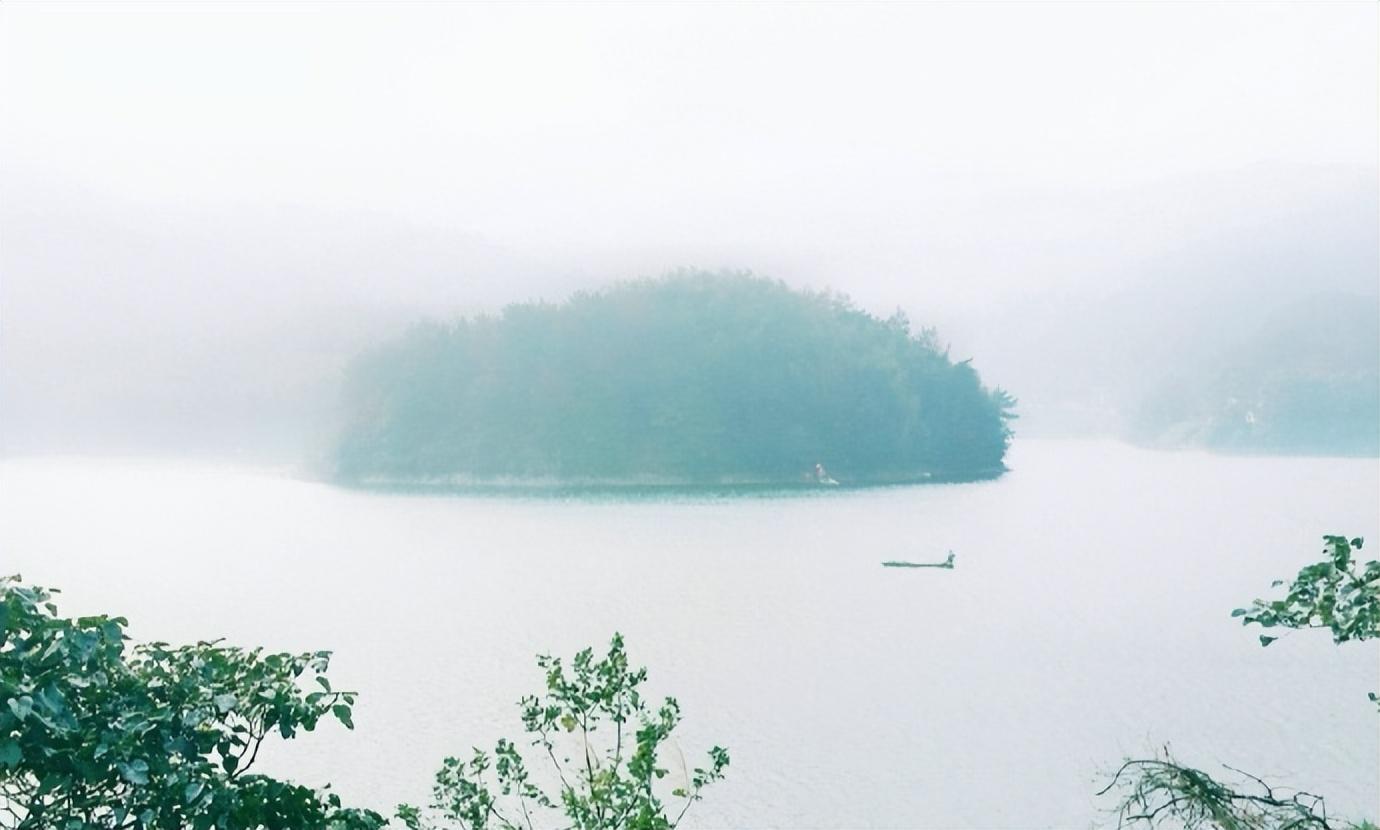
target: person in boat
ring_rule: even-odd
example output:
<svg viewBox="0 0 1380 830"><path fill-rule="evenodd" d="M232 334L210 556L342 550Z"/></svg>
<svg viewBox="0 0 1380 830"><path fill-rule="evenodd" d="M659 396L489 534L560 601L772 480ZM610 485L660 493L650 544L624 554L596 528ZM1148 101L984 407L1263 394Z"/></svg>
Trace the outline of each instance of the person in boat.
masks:
<svg viewBox="0 0 1380 830"><path fill-rule="evenodd" d="M837 484L838 482L830 476L826 469L822 465L822 463L816 463L814 470L814 479L816 483L823 484Z"/></svg>

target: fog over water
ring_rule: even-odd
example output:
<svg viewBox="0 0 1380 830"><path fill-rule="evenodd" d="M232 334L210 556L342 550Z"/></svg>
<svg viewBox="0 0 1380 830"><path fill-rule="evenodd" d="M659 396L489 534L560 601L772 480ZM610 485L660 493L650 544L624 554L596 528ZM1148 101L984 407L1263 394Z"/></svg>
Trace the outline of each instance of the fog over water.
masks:
<svg viewBox="0 0 1380 830"><path fill-rule="evenodd" d="M1180 356L1208 363L1282 309L1317 293L1374 297L1377 281L1376 9L1369 4L724 6L239 5L6 4L0 11L0 181L0 387L8 452L194 450L296 459L314 443L335 399L336 372L357 350L422 315L451 316L684 267L750 269L800 286L836 288L881 315L901 306L1022 400L1027 433L1115 432L1121 412Z"/></svg>

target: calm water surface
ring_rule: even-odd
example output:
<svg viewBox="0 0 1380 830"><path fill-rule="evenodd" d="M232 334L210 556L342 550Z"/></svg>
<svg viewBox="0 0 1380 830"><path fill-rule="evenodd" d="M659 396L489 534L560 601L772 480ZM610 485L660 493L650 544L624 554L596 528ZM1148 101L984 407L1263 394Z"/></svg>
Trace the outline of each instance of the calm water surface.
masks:
<svg viewBox="0 0 1380 830"><path fill-rule="evenodd" d="M400 800L422 800L440 758L519 731L515 699L541 684L531 654L567 653L622 630L635 660L650 667L653 692L677 694L687 715L680 744L691 757L718 741L732 750L731 776L690 813L700 827L1086 827L1106 824L1096 782L1121 759L1169 743L1182 760L1207 768L1223 762L1327 794L1332 813L1376 815L1380 797L1380 722L1365 694L1380 685L1380 646L1334 647L1323 632L1289 635L1266 650L1227 614L1312 557L1326 531L1380 537L1380 467L1375 460L1238 458L1139 450L1111 442L1024 442L1013 448L1010 475L991 483L731 498L709 494L545 499L362 492L300 480L287 473L178 462L36 459L0 461L0 564L34 582L62 587L64 611L126 613L136 636L177 641L219 637L281 649L333 648L335 683L361 692L355 734L334 727L273 749L274 768L311 784L331 779L348 800L387 809ZM939 560L950 547L958 554L955 571L882 569L883 559Z"/></svg>

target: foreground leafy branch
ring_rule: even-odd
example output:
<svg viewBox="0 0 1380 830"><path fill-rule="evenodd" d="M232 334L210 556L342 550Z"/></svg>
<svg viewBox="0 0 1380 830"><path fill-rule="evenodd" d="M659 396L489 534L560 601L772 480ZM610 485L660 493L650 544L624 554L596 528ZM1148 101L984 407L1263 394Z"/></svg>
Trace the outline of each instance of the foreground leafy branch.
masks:
<svg viewBox="0 0 1380 830"><path fill-rule="evenodd" d="M1371 560L1362 566L1352 555L1363 547L1364 539L1332 535L1326 537L1322 561L1301 568L1283 599L1268 601L1256 599L1249 608L1237 608L1231 616L1243 618L1243 624L1258 624L1265 628L1324 629L1331 631L1335 644L1380 638L1380 561ZM1261 634L1261 646L1267 646L1279 638ZM1380 703L1380 696L1373 692L1369 694L1370 700ZM1273 587L1284 585L1283 580L1276 580Z"/></svg>
<svg viewBox="0 0 1380 830"><path fill-rule="evenodd" d="M385 823L376 813L343 808L336 795L252 773L263 743L274 733L287 740L330 717L350 727L354 693L333 690L325 676L330 653L284 654L242 649L211 641L176 648L162 642L129 646L124 617L92 616L72 619L59 617L51 590L0 577L0 827L33 830L40 828L320 828L374 830Z"/></svg>
<svg viewBox="0 0 1380 830"><path fill-rule="evenodd" d="M1364 539L1333 535L1324 537L1323 560L1302 568L1283 599L1274 601L1254 600L1250 608L1235 609L1231 615L1243 618L1243 623L1294 629L1321 628L1330 630L1336 643L1380 637L1380 561L1369 561L1363 566L1353 558L1353 552L1363 548ZM1261 635L1262 644L1267 645L1275 639ZM1284 585L1283 580L1276 580L1273 587Z"/></svg>
<svg viewBox="0 0 1380 830"><path fill-rule="evenodd" d="M514 742L499 739L492 754L476 749L468 759L447 758L437 775L430 810L400 805L397 817L411 830L457 826L463 830L530 830L561 813L560 825L578 830L673 830L706 786L722 778L730 760L726 750L716 746L709 751L706 765L674 775L663 765L662 755L674 748L672 734L681 720L679 703L668 696L655 709L640 690L647 677L646 668L630 669L622 637L615 633L606 656L596 660L590 648L577 653L567 667L560 658L540 656L537 663L546 673L546 696L527 696L519 701L523 726L540 761L534 773Z"/></svg>

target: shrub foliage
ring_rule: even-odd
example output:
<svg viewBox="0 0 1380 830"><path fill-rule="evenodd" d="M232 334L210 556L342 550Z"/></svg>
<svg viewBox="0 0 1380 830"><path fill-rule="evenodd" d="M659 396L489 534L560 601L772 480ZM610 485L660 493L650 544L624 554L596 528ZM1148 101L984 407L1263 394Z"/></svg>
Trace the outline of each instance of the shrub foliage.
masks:
<svg viewBox="0 0 1380 830"><path fill-rule="evenodd" d="M385 823L376 813L344 808L335 795L252 772L265 742L274 735L288 740L330 718L350 727L354 694L333 690L326 676L329 653L284 654L242 649L211 641L176 648L163 643L130 645L122 616L60 617L51 590L23 584L15 577L0 581L0 828L154 828L206 830L252 828L370 830Z"/></svg>
<svg viewBox="0 0 1380 830"><path fill-rule="evenodd" d="M596 659L591 648L578 652L567 666L560 658L540 656L537 663L546 673L546 694L524 697L519 703L523 726L538 763L530 767L517 743L500 739L491 754L477 748L468 758L447 758L436 777L430 810L402 805L398 815L410 830L431 830L453 826L468 830L530 830L537 826L557 826L583 830L674 830L706 786L722 778L730 760L726 750L715 745L700 768L671 770L664 755L676 750L673 734L681 719L679 703L669 696L656 705L641 692L647 669L630 669L622 637L616 633L605 656Z"/></svg>

